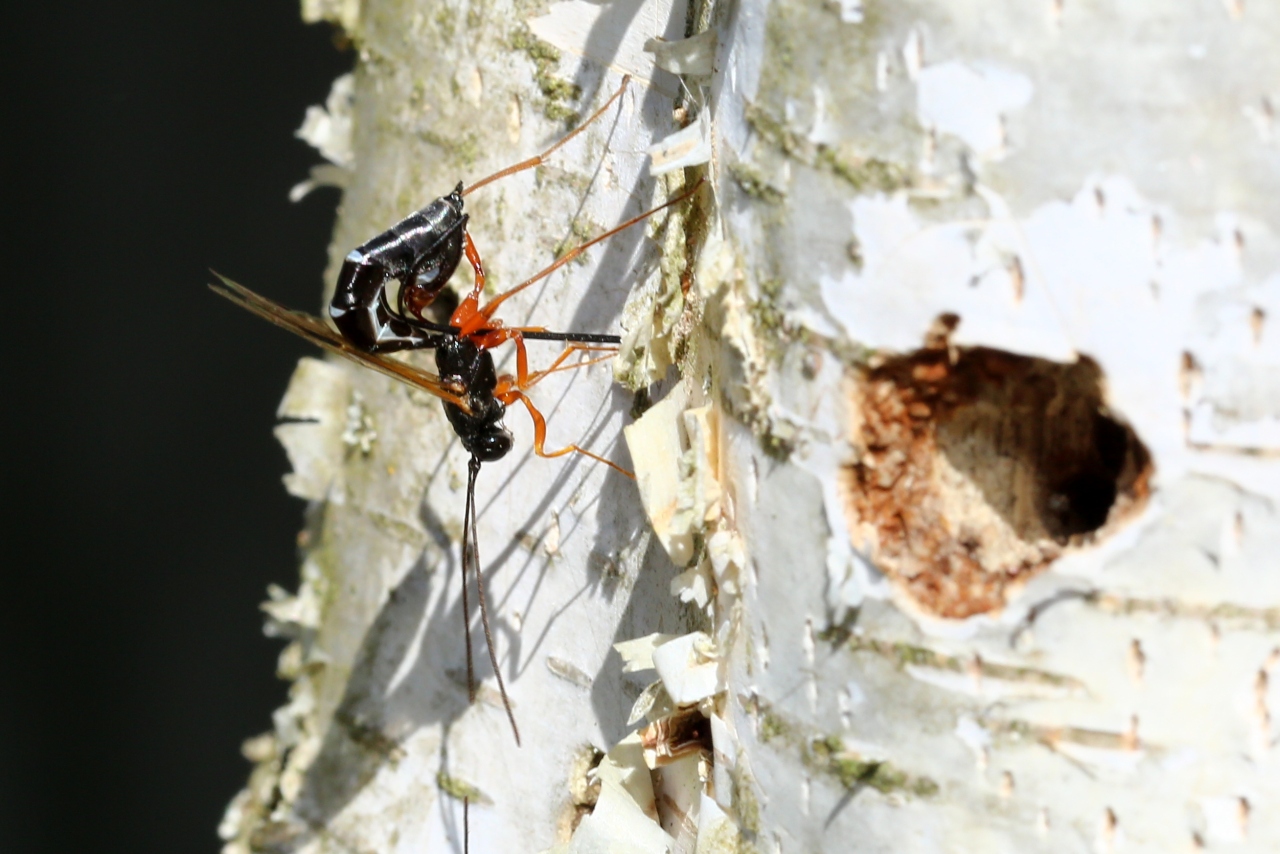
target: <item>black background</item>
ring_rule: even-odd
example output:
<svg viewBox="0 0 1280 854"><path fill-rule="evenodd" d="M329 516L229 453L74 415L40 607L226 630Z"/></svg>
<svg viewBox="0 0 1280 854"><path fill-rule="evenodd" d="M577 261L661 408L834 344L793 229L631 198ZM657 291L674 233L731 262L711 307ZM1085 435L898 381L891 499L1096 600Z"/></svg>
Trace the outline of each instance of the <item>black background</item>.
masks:
<svg viewBox="0 0 1280 854"><path fill-rule="evenodd" d="M263 638L258 604L269 581L296 587L295 535L304 509L279 483L288 463L271 435L275 407L304 344L216 298L206 288L211 266L288 304L318 309L327 241L338 194L325 189L292 206L285 194L320 156L292 135L309 104L323 103L332 79L353 65L352 53L337 50L330 26L301 24L298 0L154 0L21 4L9 9L3 97L3 333L4 351L3 589L0 593L0 852L216 852L216 824L250 769L238 753L241 740L270 728L270 712L285 700L285 686L273 676L279 643Z"/></svg>

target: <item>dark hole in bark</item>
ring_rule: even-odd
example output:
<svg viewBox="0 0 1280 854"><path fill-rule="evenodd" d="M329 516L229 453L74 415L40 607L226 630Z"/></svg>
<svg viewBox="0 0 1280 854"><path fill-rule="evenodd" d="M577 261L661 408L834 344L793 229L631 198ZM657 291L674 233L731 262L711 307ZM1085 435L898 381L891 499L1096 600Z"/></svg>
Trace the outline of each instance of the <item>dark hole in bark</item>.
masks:
<svg viewBox="0 0 1280 854"><path fill-rule="evenodd" d="M1099 529L1107 522L1118 495L1131 491L1140 475L1149 467L1149 455L1131 428L1105 407L1102 373L1097 364L1086 356L1069 365L985 348L925 351L896 359L871 372L871 377L888 379L902 392L930 405L938 450L981 490L988 504L1000 514L1023 540L1049 538L1062 546ZM921 364L933 366L939 381L921 383L910 375Z"/></svg>
<svg viewBox="0 0 1280 854"><path fill-rule="evenodd" d="M946 338L956 321L947 317L921 351L884 359L858 372L854 390L852 440L859 458L844 469L847 509L856 544L924 608L941 616L962 617L1001 608L1009 589L1048 566L1065 548L1080 546L1117 528L1146 502L1152 468L1149 453L1128 423L1106 407L1104 377L1098 364L1086 356L1069 365L992 349L949 347Z"/></svg>

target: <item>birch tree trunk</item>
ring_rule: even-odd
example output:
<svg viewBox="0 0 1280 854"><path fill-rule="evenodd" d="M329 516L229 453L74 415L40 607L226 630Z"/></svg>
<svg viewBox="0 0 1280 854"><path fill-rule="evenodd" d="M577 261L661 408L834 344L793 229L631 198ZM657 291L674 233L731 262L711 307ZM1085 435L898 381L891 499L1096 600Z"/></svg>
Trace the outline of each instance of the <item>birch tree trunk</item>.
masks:
<svg viewBox="0 0 1280 854"><path fill-rule="evenodd" d="M691 200L617 236L503 309L508 322L626 335L616 362L553 375L533 395L551 417L549 447L576 442L636 469L636 482L580 457L535 458L523 412L509 413L519 450L481 472L479 543L495 609L495 641L525 742L515 747L489 672L474 706L467 703L458 566L466 461L436 401L344 364L303 359L284 399L278 433L295 466L288 489L311 501L299 592L273 591L268 627L291 638L279 668L294 685L271 733L245 744L256 769L221 825L227 851L372 852L462 850L462 795L470 796L472 851L656 852L1276 850L1280 845L1280 757L1275 720L1280 666L1280 126L1280 6L1225 0L1180 4L690 0L379 2L304 0L304 15L338 22L360 51L356 71L303 129L332 162L313 177L346 186L326 282L349 249L448 190L536 153L633 77L620 106L541 166L469 195L470 227L498 291L517 283L566 249L705 179Z"/></svg>

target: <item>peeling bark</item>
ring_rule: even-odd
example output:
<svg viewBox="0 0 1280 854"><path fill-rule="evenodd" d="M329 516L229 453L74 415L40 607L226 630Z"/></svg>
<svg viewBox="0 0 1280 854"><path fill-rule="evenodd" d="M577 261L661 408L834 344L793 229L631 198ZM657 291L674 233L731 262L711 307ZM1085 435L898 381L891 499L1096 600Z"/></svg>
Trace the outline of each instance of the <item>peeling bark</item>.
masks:
<svg viewBox="0 0 1280 854"><path fill-rule="evenodd" d="M296 469L286 486L311 503L299 592L273 591L268 628L290 638L279 669L294 685L272 733L245 745L256 769L221 826L228 852L461 850L461 798L471 798L472 851L1169 851L1235 844L1266 851L1280 844L1280 755L1274 710L1280 705L1280 333L1280 130L1276 117L1280 11L1264 4L1029 4L764 0L414 3L304 2L305 14L339 22L359 49L358 69L306 131L331 162L311 179L346 186L327 282L348 249L449 189L537 152L633 74L622 108L537 170L508 178L468 199L472 230L499 290L579 242L704 179L692 202L618 236L510 307L510 321L626 335L617 363L556 376L538 389L557 445L576 441L636 469L636 483L584 460L511 456L480 475L480 552L500 614L495 636L526 743L516 749L489 680L467 705L457 571L465 461L436 402L346 366L304 359L282 405L279 432ZM507 421L527 449L527 422L515 411Z"/></svg>

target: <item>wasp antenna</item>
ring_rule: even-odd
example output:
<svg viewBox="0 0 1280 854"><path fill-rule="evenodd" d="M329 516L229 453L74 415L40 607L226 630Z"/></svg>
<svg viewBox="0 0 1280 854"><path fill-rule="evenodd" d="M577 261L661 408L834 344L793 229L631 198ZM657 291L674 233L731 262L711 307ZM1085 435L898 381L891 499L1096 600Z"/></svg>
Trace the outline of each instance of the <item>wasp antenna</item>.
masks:
<svg viewBox="0 0 1280 854"><path fill-rule="evenodd" d="M607 111L612 104L620 98L629 85L631 75L625 75L620 86L606 102L606 103L576 128L540 154L503 169L476 182L462 192L464 197L484 186L507 176L541 165L553 153L580 133Z"/></svg>
<svg viewBox="0 0 1280 854"><path fill-rule="evenodd" d="M523 290L550 275L595 245L665 209L680 203L691 197L701 186L706 179L700 178L693 186L663 204L630 219L618 226L567 252L543 270L493 299L480 310L480 314L489 319L501 303Z"/></svg>

